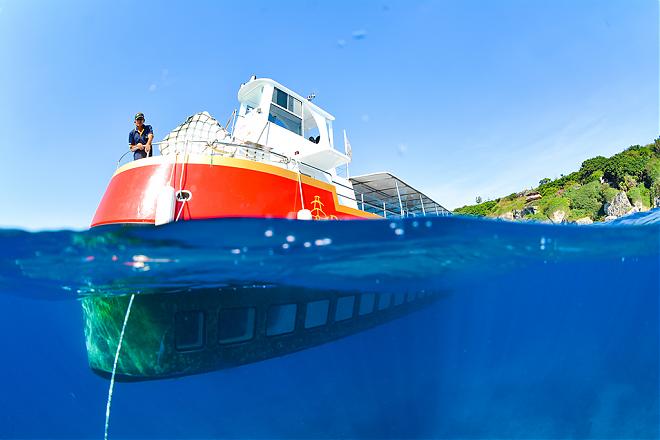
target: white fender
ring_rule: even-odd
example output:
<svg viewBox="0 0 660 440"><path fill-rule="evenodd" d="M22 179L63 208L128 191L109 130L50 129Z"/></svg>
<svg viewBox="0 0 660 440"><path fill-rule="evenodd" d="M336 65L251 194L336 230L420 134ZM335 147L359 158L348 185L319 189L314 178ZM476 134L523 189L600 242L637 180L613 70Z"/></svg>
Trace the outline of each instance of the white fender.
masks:
<svg viewBox="0 0 660 440"><path fill-rule="evenodd" d="M166 224L173 221L176 201L175 198L175 191L173 187L168 185L163 188L158 195L156 202L155 226Z"/></svg>
<svg viewBox="0 0 660 440"><path fill-rule="evenodd" d="M300 220L312 220L312 214L310 210L306 209L302 209L297 212L297 219Z"/></svg>

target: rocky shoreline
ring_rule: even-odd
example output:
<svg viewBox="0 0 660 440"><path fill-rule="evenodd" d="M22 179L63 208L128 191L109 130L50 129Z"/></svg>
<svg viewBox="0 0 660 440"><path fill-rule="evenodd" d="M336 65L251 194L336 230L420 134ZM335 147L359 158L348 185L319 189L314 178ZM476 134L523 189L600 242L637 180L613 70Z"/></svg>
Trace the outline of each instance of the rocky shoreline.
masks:
<svg viewBox="0 0 660 440"><path fill-rule="evenodd" d="M631 202L625 191L619 191L611 202L606 202L603 207L605 216L601 221L606 222L635 213L647 211L651 209L660 207L660 197L655 197L651 208L645 206L639 201ZM567 213L564 210L558 209L549 213L547 220L540 220L540 222L556 224L569 223L584 225L593 224L594 220L587 216L568 221ZM496 216L500 219L512 221L530 221L526 217L530 215L538 214L539 209L536 205L531 205L519 210L515 209Z"/></svg>
<svg viewBox="0 0 660 440"><path fill-rule="evenodd" d="M642 146L634 145L609 158L598 156L584 161L578 171L553 179L543 178L537 187L493 200L482 201L480 196L476 198L477 204L464 206L454 210L454 214L484 216L513 221L533 221L557 224L563 223L586 224L610 221L628 215L660 207L660 137L651 144Z"/></svg>

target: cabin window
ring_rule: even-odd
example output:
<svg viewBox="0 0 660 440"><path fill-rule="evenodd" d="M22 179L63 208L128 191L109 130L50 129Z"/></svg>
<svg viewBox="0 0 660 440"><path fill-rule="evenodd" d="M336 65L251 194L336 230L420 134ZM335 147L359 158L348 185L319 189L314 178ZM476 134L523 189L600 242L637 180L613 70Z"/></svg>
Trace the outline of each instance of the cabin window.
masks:
<svg viewBox="0 0 660 440"><path fill-rule="evenodd" d="M335 315L335 321L340 321L352 318L353 314L355 300L355 296L344 296L337 299Z"/></svg>
<svg viewBox="0 0 660 440"><path fill-rule="evenodd" d="M274 305L269 308L267 318L267 322L266 335L271 336L278 335L292 332L295 328L297 305L295 304L287 304L283 305Z"/></svg>
<svg viewBox="0 0 660 440"><path fill-rule="evenodd" d="M394 305L397 306L402 304L405 300L405 293L403 292L399 292L401 293L396 293L394 296Z"/></svg>
<svg viewBox="0 0 660 440"><path fill-rule="evenodd" d="M302 119L274 105L271 105L269 114L268 121L286 129L298 135L302 135Z"/></svg>
<svg viewBox="0 0 660 440"><path fill-rule="evenodd" d="M202 348L204 344L204 313L200 311L186 311L176 313L175 318L175 346L177 350L182 351L196 350Z"/></svg>
<svg viewBox="0 0 660 440"><path fill-rule="evenodd" d="M391 302L391 293L384 293L379 296L378 310L383 310L389 307Z"/></svg>
<svg viewBox="0 0 660 440"><path fill-rule="evenodd" d="M274 88L273 97L273 102L284 108L288 108L288 101L289 95L282 91L277 88Z"/></svg>
<svg viewBox="0 0 660 440"><path fill-rule="evenodd" d="M295 97L291 96L277 88L275 88L273 93L273 97L272 102L283 108L287 110L300 118L302 117L302 102Z"/></svg>
<svg viewBox="0 0 660 440"><path fill-rule="evenodd" d="M372 312L374 308L375 298L375 293L368 293L362 295L360 299L359 315L364 315Z"/></svg>
<svg viewBox="0 0 660 440"><path fill-rule="evenodd" d="M275 88L273 92L272 103L270 109L268 121L273 123L302 136L302 102L279 89Z"/></svg>
<svg viewBox="0 0 660 440"><path fill-rule="evenodd" d="M329 304L329 300L321 300L308 303L306 307L305 328L310 328L320 326L326 324L328 315Z"/></svg>
<svg viewBox="0 0 660 440"><path fill-rule="evenodd" d="M245 341L252 339L254 335L255 315L255 308L229 308L227 309L220 309L218 317L218 339L220 343L227 344Z"/></svg>

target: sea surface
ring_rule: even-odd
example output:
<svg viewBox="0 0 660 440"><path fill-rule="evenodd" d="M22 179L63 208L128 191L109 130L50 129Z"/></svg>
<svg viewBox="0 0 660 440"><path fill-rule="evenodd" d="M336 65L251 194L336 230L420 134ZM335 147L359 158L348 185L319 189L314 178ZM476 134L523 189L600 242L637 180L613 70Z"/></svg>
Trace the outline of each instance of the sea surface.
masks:
<svg viewBox="0 0 660 440"><path fill-rule="evenodd" d="M101 227L88 231L43 231L0 230L0 438L103 438L109 381L93 373L88 367L80 299L86 296L193 292L197 289L270 285L342 290L348 292L442 292L442 298L426 308L361 333L289 355L230 369L174 379L115 384L108 433L109 438L363 438L375 439L598 438L621 439L660 437L659 373L660 215L659 209L606 224L583 226L518 223L454 216L365 221L313 222L266 219L226 219L176 223L161 227Z"/></svg>

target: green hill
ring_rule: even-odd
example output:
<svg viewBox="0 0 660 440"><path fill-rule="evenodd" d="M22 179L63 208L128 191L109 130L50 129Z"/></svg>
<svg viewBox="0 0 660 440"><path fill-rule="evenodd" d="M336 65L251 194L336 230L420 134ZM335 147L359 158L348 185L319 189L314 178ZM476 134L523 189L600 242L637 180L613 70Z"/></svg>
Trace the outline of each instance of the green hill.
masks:
<svg viewBox="0 0 660 440"><path fill-rule="evenodd" d="M500 198L458 208L453 211L457 214L557 222L566 221L602 221L609 217L622 215L621 210L629 207L641 211L660 206L660 137L651 144L631 146L625 150L608 158L599 156L584 161L579 170L554 180L547 178L541 180L536 188L519 192Z"/></svg>

